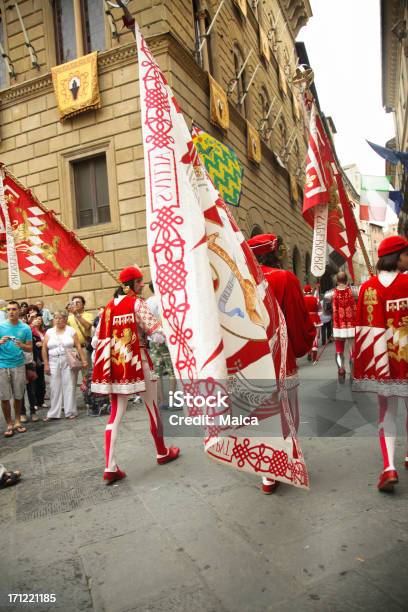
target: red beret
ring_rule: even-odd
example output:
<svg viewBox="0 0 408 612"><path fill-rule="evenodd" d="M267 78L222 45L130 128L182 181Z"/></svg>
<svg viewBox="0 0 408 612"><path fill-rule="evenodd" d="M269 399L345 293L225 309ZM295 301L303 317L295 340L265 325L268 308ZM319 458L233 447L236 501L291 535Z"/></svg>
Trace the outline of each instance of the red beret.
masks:
<svg viewBox="0 0 408 612"><path fill-rule="evenodd" d="M247 242L250 247L255 255L260 255L272 252L278 249L278 243L276 235L271 234L259 234L249 239Z"/></svg>
<svg viewBox="0 0 408 612"><path fill-rule="evenodd" d="M137 280L143 278L143 274L139 267L135 266L125 268L120 272L119 277L119 281L122 283L132 280Z"/></svg>
<svg viewBox="0 0 408 612"><path fill-rule="evenodd" d="M382 240L378 248L378 256L381 257L401 251L408 249L408 241L404 238L400 236L391 236Z"/></svg>
<svg viewBox="0 0 408 612"><path fill-rule="evenodd" d="M304 289L304 293L312 293L313 289L311 285L307 284L308 285L305 285L303 289Z"/></svg>

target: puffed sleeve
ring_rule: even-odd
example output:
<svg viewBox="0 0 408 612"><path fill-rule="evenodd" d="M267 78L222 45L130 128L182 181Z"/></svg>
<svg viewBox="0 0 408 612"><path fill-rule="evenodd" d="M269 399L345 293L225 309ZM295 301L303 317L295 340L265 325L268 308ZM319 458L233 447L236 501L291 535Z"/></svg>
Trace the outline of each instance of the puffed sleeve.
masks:
<svg viewBox="0 0 408 612"><path fill-rule="evenodd" d="M298 358L308 353L312 346L316 335L316 330L307 310L301 287L298 279L293 273L287 272L286 285L284 295L284 299L283 310L287 324L288 335L295 355Z"/></svg>
<svg viewBox="0 0 408 612"><path fill-rule="evenodd" d="M159 329L161 326L160 322L152 313L144 300L139 298L135 301L135 305L134 309L135 313L136 321L139 327L149 336Z"/></svg>

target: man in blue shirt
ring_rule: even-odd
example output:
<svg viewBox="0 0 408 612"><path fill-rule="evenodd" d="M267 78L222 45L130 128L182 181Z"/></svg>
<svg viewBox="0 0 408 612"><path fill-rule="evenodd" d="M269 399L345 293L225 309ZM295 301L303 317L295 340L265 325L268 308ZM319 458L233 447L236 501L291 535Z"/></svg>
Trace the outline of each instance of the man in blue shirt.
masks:
<svg viewBox="0 0 408 612"><path fill-rule="evenodd" d="M0 398L4 417L7 424L7 429L4 433L4 437L11 437L16 432L23 433L27 431L20 421L21 403L25 392L26 378L24 352L32 352L32 332L28 325L19 320L19 304L15 301L9 301L7 307L8 320L0 322ZM14 409L15 417L14 424L11 415L11 408L10 401L12 397L14 401Z"/></svg>

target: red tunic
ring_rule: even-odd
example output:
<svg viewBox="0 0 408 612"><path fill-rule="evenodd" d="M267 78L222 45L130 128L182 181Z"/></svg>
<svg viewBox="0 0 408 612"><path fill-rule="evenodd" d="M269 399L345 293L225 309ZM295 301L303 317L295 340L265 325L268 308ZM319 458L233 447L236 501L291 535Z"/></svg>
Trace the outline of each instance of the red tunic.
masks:
<svg viewBox="0 0 408 612"><path fill-rule="evenodd" d="M316 327L321 326L322 324L319 313L319 302L317 298L311 295L305 295L304 298L307 310L309 314L310 318Z"/></svg>
<svg viewBox="0 0 408 612"><path fill-rule="evenodd" d="M160 323L152 314L143 300L134 295L112 299L105 308L101 318L98 333L98 340L96 348L92 382L92 391L99 394L108 394L112 393L129 395L145 390L145 381L143 372L140 336L142 331L150 335L160 327Z"/></svg>
<svg viewBox="0 0 408 612"><path fill-rule="evenodd" d="M302 290L299 282L297 278L292 272L260 265L263 273L282 310L287 324L288 342L287 360L286 367L288 376L296 374L297 370L296 358L303 356L311 350L315 337L316 331L307 311Z"/></svg>
<svg viewBox="0 0 408 612"><path fill-rule="evenodd" d="M338 288L334 289L332 301L333 323L333 338L352 338L355 334L355 330L356 304L352 289L348 286L343 289Z"/></svg>
<svg viewBox="0 0 408 612"><path fill-rule="evenodd" d="M355 359L354 366L354 388L358 391L369 391L376 392L381 395L408 397L408 275L380 272L378 276L374 276L362 285L357 306Z"/></svg>

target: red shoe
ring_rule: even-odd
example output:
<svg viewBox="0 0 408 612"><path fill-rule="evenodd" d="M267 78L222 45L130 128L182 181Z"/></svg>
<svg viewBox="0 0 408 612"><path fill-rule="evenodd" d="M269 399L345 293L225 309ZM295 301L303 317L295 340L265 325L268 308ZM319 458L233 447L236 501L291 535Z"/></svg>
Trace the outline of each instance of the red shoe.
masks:
<svg viewBox="0 0 408 612"><path fill-rule="evenodd" d="M405 469L407 469L408 471L408 456L406 456L405 459Z"/></svg>
<svg viewBox="0 0 408 612"><path fill-rule="evenodd" d="M113 484L115 481L123 479L126 477L126 473L117 468L118 469L114 472L104 472L103 479L103 480L107 481L107 484Z"/></svg>
<svg viewBox="0 0 408 612"><path fill-rule="evenodd" d="M281 482L277 481L269 480L271 481L267 484L266 484L262 482L262 492L267 495L273 494L276 490Z"/></svg>
<svg viewBox="0 0 408 612"><path fill-rule="evenodd" d="M377 487L379 491L388 492L393 492L394 484L398 483L398 475L396 470L388 470L381 473Z"/></svg>
<svg viewBox="0 0 408 612"><path fill-rule="evenodd" d="M180 449L177 447L170 447L167 452L167 455L162 457L157 457L157 462L160 466L161 465L165 464L177 459L178 458L180 453Z"/></svg>

